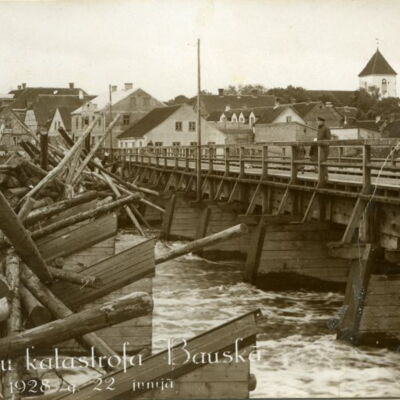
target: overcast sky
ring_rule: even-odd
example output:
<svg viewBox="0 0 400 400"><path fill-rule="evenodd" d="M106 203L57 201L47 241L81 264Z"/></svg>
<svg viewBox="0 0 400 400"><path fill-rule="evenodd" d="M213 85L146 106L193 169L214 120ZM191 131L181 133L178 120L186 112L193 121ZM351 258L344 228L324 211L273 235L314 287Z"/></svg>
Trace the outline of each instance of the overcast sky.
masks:
<svg viewBox="0 0 400 400"><path fill-rule="evenodd" d="M380 49L395 70L400 71L399 21L400 13L400 0L121 0L4 2L0 0L0 92L5 92L25 81L30 86L65 86L71 81L91 93L106 91L109 83L120 85L125 82L132 82L161 100L167 100L179 94L194 95L196 91L196 39L201 38L202 66L202 88L213 91L230 84L260 83L268 87L296 85L311 89L356 89L358 84L357 76L376 49L376 38L380 39Z"/></svg>

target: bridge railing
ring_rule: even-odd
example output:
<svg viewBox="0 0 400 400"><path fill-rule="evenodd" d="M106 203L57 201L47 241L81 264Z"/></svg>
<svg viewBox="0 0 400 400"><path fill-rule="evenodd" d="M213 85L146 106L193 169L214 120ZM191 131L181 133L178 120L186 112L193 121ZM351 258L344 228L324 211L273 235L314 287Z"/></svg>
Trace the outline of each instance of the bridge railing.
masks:
<svg viewBox="0 0 400 400"><path fill-rule="evenodd" d="M400 149L400 141L393 139L374 139L370 140L346 140L303 142L276 142L247 145L232 144L228 145L201 145L201 160L202 170L226 173L237 173L242 176L247 175L288 175L292 181L296 180L304 174L311 174L313 178L323 183L340 176L342 180L347 175L346 180L361 183L366 187L376 183L377 177L390 181L390 185L399 186L400 171L398 146ZM144 147L109 149L102 149L110 154L111 159L118 159L125 162L129 161L134 163L173 168L196 169L197 146L150 146Z"/></svg>

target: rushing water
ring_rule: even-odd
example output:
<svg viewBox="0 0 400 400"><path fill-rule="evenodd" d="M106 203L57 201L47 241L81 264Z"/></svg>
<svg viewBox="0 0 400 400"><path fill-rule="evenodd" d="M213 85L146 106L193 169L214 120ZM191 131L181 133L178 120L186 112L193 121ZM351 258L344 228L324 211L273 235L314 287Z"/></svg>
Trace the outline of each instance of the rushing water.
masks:
<svg viewBox="0 0 400 400"><path fill-rule="evenodd" d="M335 335L327 329L327 320L336 315L342 301L342 295L335 293L312 293L300 291L284 292L264 292L242 281L242 264L235 262L211 262L195 256L189 255L157 266L154 287L153 352L164 350L167 338L187 339L250 311L260 308L264 317L260 324L261 331L257 338L258 348L262 355L262 361L252 363L251 371L257 377L257 388L251 394L252 398L263 397L400 397L400 354L383 349L367 348L360 349L346 345L335 340ZM60 371L67 382L79 384L98 375L94 370L86 371ZM130 234L121 234L118 243L119 251L142 239ZM160 253L184 243L167 243L157 242L156 253ZM60 382L52 378L52 386L55 391Z"/></svg>
<svg viewBox="0 0 400 400"><path fill-rule="evenodd" d="M261 325L261 332L257 338L258 347L262 353L262 362L252 362L251 371L257 378L257 389L251 393L251 397L344 397L357 396L380 397L385 396L400 397L400 354L383 349L366 348L360 349L338 342L327 326L328 319L336 315L343 295L335 293L312 293L300 291L284 292L264 292L242 281L242 264L231 262L210 262L195 256L190 255L158 266L154 284L154 303L153 338L155 352L164 346L167 338L189 338L259 307L264 315ZM165 243L157 242L156 252L165 251L182 243Z"/></svg>

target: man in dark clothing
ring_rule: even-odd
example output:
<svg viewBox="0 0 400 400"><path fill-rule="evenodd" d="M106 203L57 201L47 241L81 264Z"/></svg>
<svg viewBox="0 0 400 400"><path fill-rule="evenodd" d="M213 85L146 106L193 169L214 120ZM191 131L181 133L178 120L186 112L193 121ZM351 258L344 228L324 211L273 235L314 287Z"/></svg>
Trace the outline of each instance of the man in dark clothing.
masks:
<svg viewBox="0 0 400 400"><path fill-rule="evenodd" d="M329 128L325 125L325 121L322 117L318 117L317 121L318 125L317 139L318 141L323 140L331 140L331 133ZM317 161L318 159L318 146L316 145L312 145L310 151L310 155L311 161ZM329 151L329 146L321 146L321 161L325 161L328 159Z"/></svg>

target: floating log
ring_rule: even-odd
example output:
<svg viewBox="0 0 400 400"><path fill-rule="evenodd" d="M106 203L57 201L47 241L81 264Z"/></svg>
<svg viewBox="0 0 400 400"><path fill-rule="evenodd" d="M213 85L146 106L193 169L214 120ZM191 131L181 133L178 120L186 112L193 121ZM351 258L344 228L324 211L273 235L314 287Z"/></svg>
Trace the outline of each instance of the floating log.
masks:
<svg viewBox="0 0 400 400"><path fill-rule="evenodd" d="M195 240L183 246L160 255L155 260L156 265L160 264L167 261L188 253L199 250L207 246L212 245L231 238L240 236L248 233L248 227L244 224L240 224L235 226L234 226L217 233L210 235L200 239Z"/></svg>
<svg viewBox="0 0 400 400"><path fill-rule="evenodd" d="M91 218L96 217L114 210L131 202L136 201L140 198L140 194L132 194L132 195L121 198L113 202L103 205L92 210L86 211L62 220L55 222L35 231L31 235L33 239L37 239L63 228Z"/></svg>
<svg viewBox="0 0 400 400"><path fill-rule="evenodd" d="M27 317L33 326L39 326L47 323L52 320L52 316L49 310L40 303L31 293L24 285L21 285L19 289L21 300L24 310L26 313Z"/></svg>
<svg viewBox="0 0 400 400"><path fill-rule="evenodd" d="M32 294L45 306L46 306L55 318L62 319L72 315L73 313L70 309L49 290L45 285L41 283L37 276L23 264L22 267L21 279L23 283ZM89 333L75 339L90 351L93 347L97 354L108 357L117 354L105 342L94 333Z"/></svg>
<svg viewBox="0 0 400 400"><path fill-rule="evenodd" d="M54 278L69 282L85 287L90 287L94 288L98 287L101 283L101 279L97 277L87 275L83 273L77 273L73 271L49 267L50 270L53 277Z"/></svg>
<svg viewBox="0 0 400 400"><path fill-rule="evenodd" d="M4 338L0 339L0 358L12 357L23 354L26 350L32 346L36 347L48 347L66 340L125 321L125 320L146 315L152 310L152 298L146 293L139 292L124 296L113 301L68 316L62 319L56 320L29 330L11 335Z"/></svg>
<svg viewBox="0 0 400 400"><path fill-rule="evenodd" d="M100 193L96 191L88 191L73 198L64 200L41 208L37 209L30 213L24 222L25 226L29 226L46 218L48 218L74 206L92 201L100 196Z"/></svg>
<svg viewBox="0 0 400 400"><path fill-rule="evenodd" d="M16 251L21 258L38 276L42 280L51 280L51 275L46 264L32 239L11 207L2 193L0 191L0 228L11 242L15 248Z"/></svg>

